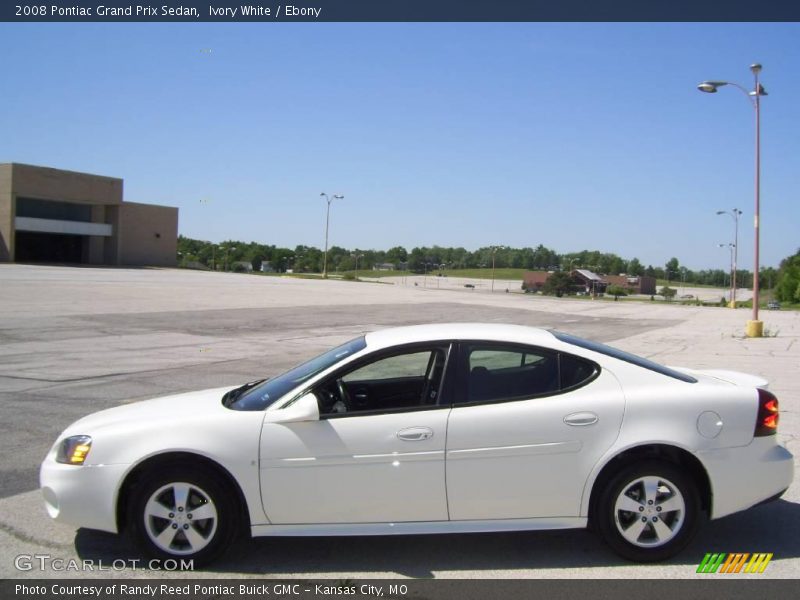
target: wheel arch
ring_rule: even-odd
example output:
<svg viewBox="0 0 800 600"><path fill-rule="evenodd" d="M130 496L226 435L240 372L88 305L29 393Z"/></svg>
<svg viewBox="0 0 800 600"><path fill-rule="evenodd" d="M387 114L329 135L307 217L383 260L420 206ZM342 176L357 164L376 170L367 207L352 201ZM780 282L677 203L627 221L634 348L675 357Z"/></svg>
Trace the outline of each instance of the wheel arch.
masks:
<svg viewBox="0 0 800 600"><path fill-rule="evenodd" d="M685 470L695 483L699 492L702 511L710 518L713 504L713 495L709 476L701 461L690 452L682 448L668 444L654 443L627 448L606 462L595 478L591 486L588 508L589 525L592 526L598 503L603 489L620 470L644 460L659 460L672 464Z"/></svg>
<svg viewBox="0 0 800 600"><path fill-rule="evenodd" d="M243 492L237 481L227 469L214 460L202 455L191 452L181 451L172 451L150 456L139 463L127 473L119 489L116 505L116 519L118 532L122 534L127 526L127 516L133 491L146 473L153 469L163 469L178 466L187 466L206 470L219 477L225 486L234 491L242 530L250 531L250 519L247 502Z"/></svg>

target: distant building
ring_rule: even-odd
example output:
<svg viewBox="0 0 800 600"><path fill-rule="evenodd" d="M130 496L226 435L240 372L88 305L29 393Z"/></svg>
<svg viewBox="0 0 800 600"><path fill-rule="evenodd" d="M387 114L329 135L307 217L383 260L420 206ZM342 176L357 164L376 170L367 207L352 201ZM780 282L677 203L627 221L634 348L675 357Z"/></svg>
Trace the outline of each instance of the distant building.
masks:
<svg viewBox="0 0 800 600"><path fill-rule="evenodd" d="M577 280L582 287L584 292L588 294L603 294L608 284L608 282L601 276L593 272L586 269L575 269L570 274L573 279Z"/></svg>
<svg viewBox="0 0 800 600"><path fill-rule="evenodd" d="M178 208L172 207L123 201L123 179L15 163L0 164L0 262L69 263L96 265L177 266Z"/></svg>
<svg viewBox="0 0 800 600"><path fill-rule="evenodd" d="M396 270L395 264L391 263L378 263L373 266L373 270L378 271L392 271Z"/></svg>
<svg viewBox="0 0 800 600"><path fill-rule="evenodd" d="M570 276L573 281L573 292L592 294L604 294L608 286L613 285L621 286L631 294L640 294L651 295L656 293L656 279L648 276L630 277L624 275L614 276L602 276L585 269L577 269L570 272ZM523 277L523 289L533 292L540 292L554 271L527 271Z"/></svg>
<svg viewBox="0 0 800 600"><path fill-rule="evenodd" d="M261 262L260 271L263 272L272 273L276 271L269 261L263 261Z"/></svg>
<svg viewBox="0 0 800 600"><path fill-rule="evenodd" d="M647 276L637 276L635 277L622 275L616 276L606 276L605 278L609 285L614 285L622 287L630 294L635 294L652 295L656 294L656 278Z"/></svg>
<svg viewBox="0 0 800 600"><path fill-rule="evenodd" d="M523 282L523 289L530 292L540 292L552 272L544 271L528 271L524 273Z"/></svg>

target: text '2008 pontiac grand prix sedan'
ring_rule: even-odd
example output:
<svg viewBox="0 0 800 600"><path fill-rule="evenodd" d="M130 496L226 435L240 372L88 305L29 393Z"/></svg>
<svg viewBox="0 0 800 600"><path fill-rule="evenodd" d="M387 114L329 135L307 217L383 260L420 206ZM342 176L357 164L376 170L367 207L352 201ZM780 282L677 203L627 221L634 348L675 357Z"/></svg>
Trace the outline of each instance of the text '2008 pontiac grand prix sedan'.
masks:
<svg viewBox="0 0 800 600"><path fill-rule="evenodd" d="M41 484L47 509L54 519L86 528L131 534L146 553L163 558L193 558L198 565L219 555L241 531L256 536L411 534L578 528L591 523L613 550L630 560L659 561L680 552L704 520L722 517L783 494L793 479L793 456L777 442L778 401L762 378L731 371L668 368L633 355L566 334L512 325L480 324L438 324L384 330L359 337L274 378L231 389L213 389L130 404L99 412L75 422L60 436L41 466Z"/></svg>

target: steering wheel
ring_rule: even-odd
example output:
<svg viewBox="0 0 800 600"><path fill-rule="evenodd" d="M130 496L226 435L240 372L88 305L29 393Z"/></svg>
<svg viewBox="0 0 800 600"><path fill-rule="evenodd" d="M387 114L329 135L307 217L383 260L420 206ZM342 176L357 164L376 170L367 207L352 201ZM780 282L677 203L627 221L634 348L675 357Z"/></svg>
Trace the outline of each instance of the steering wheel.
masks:
<svg viewBox="0 0 800 600"><path fill-rule="evenodd" d="M353 405L349 394L344 383L342 377L336 380L337 389L339 394L339 400L344 406L345 410L336 412L349 412L353 409Z"/></svg>

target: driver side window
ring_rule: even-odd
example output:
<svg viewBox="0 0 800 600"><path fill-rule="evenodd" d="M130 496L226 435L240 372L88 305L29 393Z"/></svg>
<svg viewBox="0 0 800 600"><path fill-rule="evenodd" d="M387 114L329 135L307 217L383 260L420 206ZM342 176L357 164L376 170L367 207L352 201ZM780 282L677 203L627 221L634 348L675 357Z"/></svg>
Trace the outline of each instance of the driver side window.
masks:
<svg viewBox="0 0 800 600"><path fill-rule="evenodd" d="M324 417L348 415L373 414L394 411L410 410L436 406L441 391L448 346L422 347L417 346L404 352L394 352L388 355L382 355L365 363L361 363L351 370L326 381L316 392L320 405L320 415Z"/></svg>

